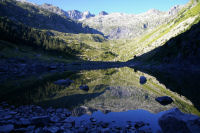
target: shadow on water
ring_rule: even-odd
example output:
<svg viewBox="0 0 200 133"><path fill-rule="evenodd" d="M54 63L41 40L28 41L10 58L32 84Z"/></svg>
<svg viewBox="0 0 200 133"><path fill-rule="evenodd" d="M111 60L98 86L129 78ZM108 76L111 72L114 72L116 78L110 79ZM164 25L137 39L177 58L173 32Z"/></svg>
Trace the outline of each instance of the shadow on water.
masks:
<svg viewBox="0 0 200 133"><path fill-rule="evenodd" d="M156 78L160 83L165 85L166 87L167 88L174 92L175 92L181 96L183 96L190 100L199 111L200 109L200 81L199 83L200 75L200 71L184 70L176 70L170 69L170 71L166 71L157 69L140 69L139 67L135 68L133 68L148 74Z"/></svg>

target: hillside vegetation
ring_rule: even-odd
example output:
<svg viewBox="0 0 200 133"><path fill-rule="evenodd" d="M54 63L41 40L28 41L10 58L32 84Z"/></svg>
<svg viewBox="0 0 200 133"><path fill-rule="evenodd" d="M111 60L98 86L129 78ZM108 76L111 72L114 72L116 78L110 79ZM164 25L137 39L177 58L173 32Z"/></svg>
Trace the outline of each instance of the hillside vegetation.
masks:
<svg viewBox="0 0 200 133"><path fill-rule="evenodd" d="M170 39L177 36L178 35L183 33L191 28L191 26L199 22L200 20L200 5L199 0L197 3L193 1L190 1L186 6L186 7L181 10L178 15L178 17L177 17L166 24L159 26L150 32L143 36L137 38L133 40L125 40L123 43L119 44L120 50L114 49L114 53L116 50L118 55L122 55L123 56L119 57L119 60L125 60L133 58L134 54L135 55L139 56L152 50L158 47L163 45ZM193 38L191 39L195 39L197 38Z"/></svg>
<svg viewBox="0 0 200 133"><path fill-rule="evenodd" d="M64 60L71 58L75 60L107 61L127 61L131 59L136 55L139 56L165 44L167 41L176 36L183 33L191 28L191 26L199 22L200 18L200 2L191 0L188 4L181 8L181 9L175 16L177 17L170 17L169 21L163 21L159 24L154 26L148 30L144 30L144 35L133 38L135 39L130 39L110 40L106 39L102 33L94 29L90 28L84 24L70 19L65 16L55 13L53 9L52 10L48 10L40 6L34 4L23 2L18 2L14 0L8 0L6 1L0 1L0 31L2 36L0 38L2 40L14 43L21 46L28 46L41 49L47 51L53 51L58 56L62 56ZM157 14L158 20L159 22L159 14L164 14L153 10L155 16ZM96 18L91 16L88 21L93 18ZM101 16L107 16L106 14Z"/></svg>
<svg viewBox="0 0 200 133"><path fill-rule="evenodd" d="M146 62L163 63L171 63L182 64L199 65L200 55L200 31L199 26L200 28L200 22L197 22L199 23L193 25L189 30L173 38L166 42L166 44L155 49L154 50L144 54L137 58L137 60L141 60Z"/></svg>

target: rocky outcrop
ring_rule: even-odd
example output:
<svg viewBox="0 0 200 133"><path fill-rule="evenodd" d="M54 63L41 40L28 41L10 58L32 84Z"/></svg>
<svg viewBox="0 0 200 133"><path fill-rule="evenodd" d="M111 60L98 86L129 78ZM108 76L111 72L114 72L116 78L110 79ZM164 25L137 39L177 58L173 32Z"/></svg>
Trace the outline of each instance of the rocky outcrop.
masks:
<svg viewBox="0 0 200 133"><path fill-rule="evenodd" d="M179 109L175 108L173 108L162 115L159 119L159 124L163 132L164 133L178 133L176 132L183 133L198 133L200 130L200 118L197 116L192 115L190 114L186 114L182 113Z"/></svg>
<svg viewBox="0 0 200 133"><path fill-rule="evenodd" d="M76 10L70 10L72 11L67 11L66 14L66 16L72 19L73 19L77 20L82 18L82 13L80 11Z"/></svg>
<svg viewBox="0 0 200 133"><path fill-rule="evenodd" d="M64 14L69 18L75 20L87 19L95 16L95 15L90 13L89 11L81 12L77 10L72 10L68 11Z"/></svg>

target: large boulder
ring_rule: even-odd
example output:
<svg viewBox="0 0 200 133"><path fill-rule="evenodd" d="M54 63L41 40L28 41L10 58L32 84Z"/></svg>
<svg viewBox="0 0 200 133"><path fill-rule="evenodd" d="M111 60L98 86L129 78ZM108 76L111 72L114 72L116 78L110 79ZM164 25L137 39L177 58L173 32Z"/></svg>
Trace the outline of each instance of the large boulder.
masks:
<svg viewBox="0 0 200 133"><path fill-rule="evenodd" d="M182 113L179 109L175 108L173 108L162 115L159 119L159 124L163 133L195 133L199 133L200 129L200 117L194 115Z"/></svg>
<svg viewBox="0 0 200 133"><path fill-rule="evenodd" d="M146 77L142 76L140 78L140 84L145 84L147 81Z"/></svg>
<svg viewBox="0 0 200 133"><path fill-rule="evenodd" d="M171 98L167 96L161 96L163 97L158 97L154 99L162 105L167 105L172 103L173 102L172 98Z"/></svg>

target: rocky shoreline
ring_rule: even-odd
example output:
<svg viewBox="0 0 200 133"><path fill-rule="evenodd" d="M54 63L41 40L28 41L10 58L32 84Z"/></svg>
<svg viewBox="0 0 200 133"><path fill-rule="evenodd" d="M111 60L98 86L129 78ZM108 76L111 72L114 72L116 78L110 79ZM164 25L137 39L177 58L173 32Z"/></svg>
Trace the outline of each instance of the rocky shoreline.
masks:
<svg viewBox="0 0 200 133"><path fill-rule="evenodd" d="M127 126L116 126L114 121L111 123L101 121L97 121L96 119L92 117L91 117L88 122L87 120L79 121L74 120L71 118L71 114L69 110L61 108L55 109L51 108L44 109L39 106L30 105L28 106L22 106L15 108L15 106L11 106L6 103L7 102L2 102L0 106L0 132L17 132L38 133L44 132L55 133L63 133L68 132L66 133L75 132L79 133L92 132L100 132L104 133L115 132L133 132L150 133L152 132L150 128L149 127L149 123L145 123L141 121L137 122L127 121Z"/></svg>
<svg viewBox="0 0 200 133"><path fill-rule="evenodd" d="M122 133L151 133L154 131L150 128L151 123L147 123L140 121L135 122L131 120L127 122L126 126L122 125L116 125L114 120L111 122L99 121L93 117L90 117L89 120L84 120L78 121L71 116L71 112L69 110L62 108L55 109L50 107L51 108L43 109L42 107L33 105L16 107L12 105L8 105L5 101L0 104L0 132L4 133L9 132L15 132L38 133L44 132L53 133L69 133L73 132L78 133L84 133L86 132L91 133L95 132L106 133L117 132ZM192 133L198 133L200 130L200 117L189 114L185 114L181 112L176 108L174 108L165 112L160 118L158 122L162 130L157 130L158 133L166 132L167 133L173 133L178 132L185 133L183 132Z"/></svg>

